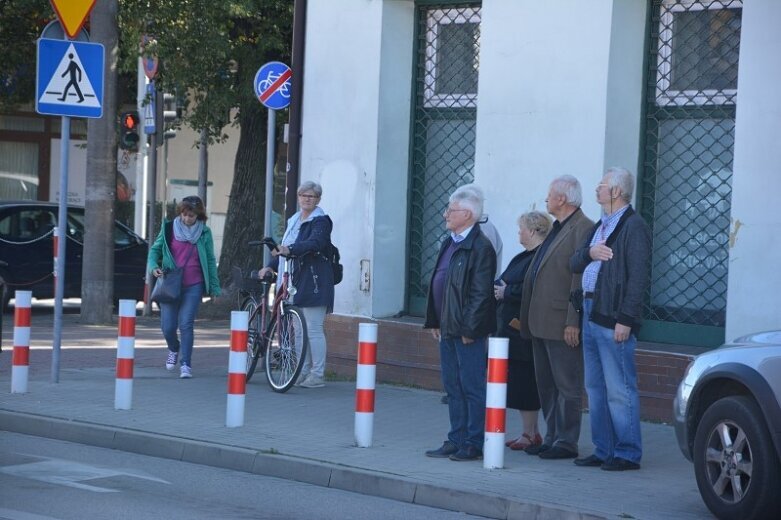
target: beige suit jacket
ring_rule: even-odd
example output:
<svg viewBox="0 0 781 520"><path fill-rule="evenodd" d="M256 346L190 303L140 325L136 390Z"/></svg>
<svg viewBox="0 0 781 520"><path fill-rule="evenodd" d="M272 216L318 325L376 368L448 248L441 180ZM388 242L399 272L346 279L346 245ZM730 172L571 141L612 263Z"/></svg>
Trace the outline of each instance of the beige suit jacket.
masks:
<svg viewBox="0 0 781 520"><path fill-rule="evenodd" d="M532 336L544 339L564 341L564 327L569 326L580 327L580 316L569 301L571 292L581 287L582 275L572 273L569 266L570 260L576 249L580 248L595 225L580 209L567 220L554 240L546 250L537 270L537 274L532 283L532 268L528 269L524 281L520 315L522 335L526 337ZM531 265L537 260L536 255Z"/></svg>

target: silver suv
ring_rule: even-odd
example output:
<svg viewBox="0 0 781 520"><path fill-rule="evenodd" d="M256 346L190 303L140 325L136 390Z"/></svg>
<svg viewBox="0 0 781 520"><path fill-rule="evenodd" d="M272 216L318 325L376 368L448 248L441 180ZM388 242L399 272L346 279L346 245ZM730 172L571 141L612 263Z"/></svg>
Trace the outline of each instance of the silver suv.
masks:
<svg viewBox="0 0 781 520"><path fill-rule="evenodd" d="M674 404L675 430L679 446L686 458L693 462L697 484L704 502L714 515L722 519L781 519L781 330L749 335L698 356L689 366L679 387Z"/></svg>

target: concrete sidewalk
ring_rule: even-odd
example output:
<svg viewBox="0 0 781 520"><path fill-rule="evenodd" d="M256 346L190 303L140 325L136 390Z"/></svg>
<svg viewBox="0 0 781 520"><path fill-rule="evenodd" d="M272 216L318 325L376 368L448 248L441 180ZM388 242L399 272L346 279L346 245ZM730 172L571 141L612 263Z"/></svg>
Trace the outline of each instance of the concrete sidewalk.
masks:
<svg viewBox="0 0 781 520"><path fill-rule="evenodd" d="M494 518L601 518L682 519L711 518L697 491L692 465L679 453L671 426L643 423L644 458L642 471L617 473L573 466L572 460L550 461L506 450L504 470L484 470L481 462L460 463L424 457L423 451L441 445L448 428L447 407L439 403L440 393L402 387L377 385L373 447L354 448L353 429L355 390L352 382L330 382L322 389L293 389L284 395L271 392L261 372L247 387L245 427L225 428L228 348L227 322L197 322L193 380L183 380L163 368L165 353L154 319L138 319L133 411L114 411L114 364L116 328L80 326L77 316L67 316L64 322L60 383L52 383L49 369L51 329L34 316L29 394L10 394L10 342L6 339L0 365L0 429L274 476ZM590 454L588 415L584 415L580 446L581 454ZM508 435L516 436L520 430L519 414L511 410L508 414Z"/></svg>

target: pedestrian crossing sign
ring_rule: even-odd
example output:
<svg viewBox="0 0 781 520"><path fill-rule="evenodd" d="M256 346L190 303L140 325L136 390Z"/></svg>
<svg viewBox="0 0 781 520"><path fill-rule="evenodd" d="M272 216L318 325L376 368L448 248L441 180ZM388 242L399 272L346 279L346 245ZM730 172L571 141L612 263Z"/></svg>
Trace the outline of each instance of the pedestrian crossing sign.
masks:
<svg viewBox="0 0 781 520"><path fill-rule="evenodd" d="M102 44L41 38L38 42L36 86L36 111L41 114L89 118L102 118L104 86L104 48Z"/></svg>

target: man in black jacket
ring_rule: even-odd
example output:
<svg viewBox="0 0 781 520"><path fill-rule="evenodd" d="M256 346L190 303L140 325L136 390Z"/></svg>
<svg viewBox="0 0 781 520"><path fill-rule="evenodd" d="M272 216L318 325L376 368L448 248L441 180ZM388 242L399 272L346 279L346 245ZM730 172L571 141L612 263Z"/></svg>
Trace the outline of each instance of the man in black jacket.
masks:
<svg viewBox="0 0 781 520"><path fill-rule="evenodd" d="M496 253L477 223L483 212L482 192L467 184L456 190L450 197L448 206L443 215L450 235L441 246L435 270L430 284L425 326L439 342L440 349L442 382L448 397L450 428L447 439L440 448L425 452L428 457L449 458L456 461L475 460L482 458L485 422L486 360L487 336L496 330L495 303L493 296L493 281L496 270Z"/></svg>
<svg viewBox="0 0 781 520"><path fill-rule="evenodd" d="M625 168L609 168L596 188L597 201L602 209L602 217L580 249L573 255L570 265L574 273L582 273L583 305L583 342L586 390L588 395L592 439L595 449L592 455L574 460L575 465L597 467L609 471L639 470L642 453L639 412L639 399L635 361L636 334L641 322L644 295L649 283L651 241L649 227L630 205L634 184L634 176Z"/></svg>

